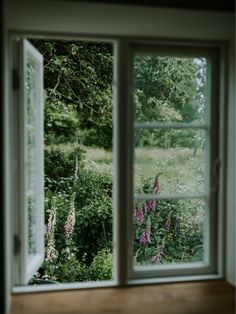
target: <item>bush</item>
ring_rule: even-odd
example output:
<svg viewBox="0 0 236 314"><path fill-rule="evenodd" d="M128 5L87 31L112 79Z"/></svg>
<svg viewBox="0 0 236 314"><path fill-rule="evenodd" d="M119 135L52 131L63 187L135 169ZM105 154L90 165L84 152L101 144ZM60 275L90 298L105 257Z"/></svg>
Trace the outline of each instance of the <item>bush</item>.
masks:
<svg viewBox="0 0 236 314"><path fill-rule="evenodd" d="M100 254L100 262L103 255L111 249L112 243L112 181L110 176L81 168L78 171L78 175L54 180L52 191L49 184L47 190L45 203L46 209L46 220L48 225L47 246L47 250L46 259L42 268L42 274L43 278L65 282L76 281L97 280L98 277L104 280L109 277L108 270L104 275L98 274L95 270L99 262L96 258L97 254ZM92 272L89 270L92 263Z"/></svg>
<svg viewBox="0 0 236 314"><path fill-rule="evenodd" d="M66 145L61 144L55 145L45 146L45 186L51 189L53 188L53 181L55 190L58 185L58 181L62 180L62 178L69 178L75 175L76 167L78 168L81 167L82 160L84 159L84 154L85 152L81 145L77 144L70 144ZM77 160L77 165L75 164Z"/></svg>
<svg viewBox="0 0 236 314"><path fill-rule="evenodd" d="M91 273L91 279L94 280L111 280L112 278L112 254L110 250L104 249L100 251L99 251L97 255L95 256L91 265L90 271Z"/></svg>

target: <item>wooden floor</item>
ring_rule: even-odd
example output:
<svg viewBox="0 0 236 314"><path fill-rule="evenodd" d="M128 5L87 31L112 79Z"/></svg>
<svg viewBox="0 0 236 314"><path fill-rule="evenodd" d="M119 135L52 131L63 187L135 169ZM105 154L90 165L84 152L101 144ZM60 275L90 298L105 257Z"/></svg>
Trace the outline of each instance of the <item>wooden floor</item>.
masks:
<svg viewBox="0 0 236 314"><path fill-rule="evenodd" d="M121 288L106 288L71 291L50 292L14 295L13 300L11 314L89 314L93 313L102 314L116 314L120 313L125 314L216 314L235 314L235 291L234 287L222 281L210 281L206 282L182 283L156 285L136 286Z"/></svg>

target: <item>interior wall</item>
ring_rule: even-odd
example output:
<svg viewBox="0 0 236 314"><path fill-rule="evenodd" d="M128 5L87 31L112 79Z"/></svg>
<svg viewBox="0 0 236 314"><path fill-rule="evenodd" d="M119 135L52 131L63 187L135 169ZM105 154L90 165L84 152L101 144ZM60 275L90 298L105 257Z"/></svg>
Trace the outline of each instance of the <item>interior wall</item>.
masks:
<svg viewBox="0 0 236 314"><path fill-rule="evenodd" d="M229 136L228 140L230 148L228 154L227 211L227 258L226 271L228 282L235 283L234 264L235 266L234 241L235 190L234 185L235 140L234 91L233 63L234 59L234 14L230 13L212 12L144 7L101 4L50 0L46 1L34 0L29 1L5 0L4 27L4 35L7 39L4 54L3 64L7 67L9 66L9 35L13 32L21 34L47 34L54 35L63 34L68 36L76 34L83 34L88 36L95 33L102 37L111 36L136 36L180 39L196 39L205 41L214 40L227 41L231 43L231 48L229 57L231 64L229 87L229 120L228 126ZM10 295L11 271L10 262L11 258L10 213L11 206L10 201L11 196L10 192L11 168L7 158L11 151L9 146L5 146L6 165L4 163L6 192L4 194L6 199L5 208L6 217L5 224L8 234L5 233L7 239L5 259L8 289L8 295ZM4 100L6 112L4 116L6 131L10 122L8 103L8 94L6 93ZM5 92L8 92L9 72L5 72L3 79ZM10 136L6 132L5 137Z"/></svg>
<svg viewBox="0 0 236 314"><path fill-rule="evenodd" d="M0 255L4 257L0 261L0 312L4 314L6 310L5 303L6 299L5 276L5 265L4 256L6 256L5 252L4 221L4 182L2 174L0 180L0 243L1 251L4 253ZM0 82L4 82L4 61L3 57L4 43L4 34L3 25L4 27L3 18L4 17L3 10L3 1L0 1L0 59ZM3 124L4 120L3 118L4 114L3 107L4 101L3 86L1 86L0 91L0 168L0 173L3 173L3 137L4 139L3 132Z"/></svg>

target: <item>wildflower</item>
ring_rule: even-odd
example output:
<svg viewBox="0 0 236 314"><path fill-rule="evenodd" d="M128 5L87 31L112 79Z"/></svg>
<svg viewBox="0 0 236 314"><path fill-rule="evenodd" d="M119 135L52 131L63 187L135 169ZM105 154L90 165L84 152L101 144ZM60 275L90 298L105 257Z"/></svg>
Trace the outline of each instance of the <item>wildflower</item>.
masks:
<svg viewBox="0 0 236 314"><path fill-rule="evenodd" d="M54 236L55 232L56 220L57 209L56 208L55 198L53 196L52 202L52 206L50 214L48 220L48 230L47 235L48 239L47 250L46 259L44 260L51 262L57 258L57 252L55 248L55 241Z"/></svg>
<svg viewBox="0 0 236 314"><path fill-rule="evenodd" d="M55 241L53 236L53 238L51 237L48 243L47 250L47 255L45 260L51 262L53 262L57 257L57 252L55 248Z"/></svg>
<svg viewBox="0 0 236 314"><path fill-rule="evenodd" d="M151 211L155 210L157 202L155 201L157 200L153 200L146 202L144 205L144 209L145 213L151 212Z"/></svg>
<svg viewBox="0 0 236 314"><path fill-rule="evenodd" d="M170 217L168 217L165 223L165 227L168 231L169 230L171 225L171 221Z"/></svg>
<svg viewBox="0 0 236 314"><path fill-rule="evenodd" d="M151 242L151 224L150 219L147 223L147 227L146 228L143 232L140 238L140 243L144 245L150 244Z"/></svg>
<svg viewBox="0 0 236 314"><path fill-rule="evenodd" d="M162 247L158 247L157 250L156 255L151 258L152 263L159 264L160 264L162 257L163 254L164 256L163 249Z"/></svg>
<svg viewBox="0 0 236 314"><path fill-rule="evenodd" d="M146 245L151 243L150 230L146 229L142 234L140 238L140 243L144 245Z"/></svg>
<svg viewBox="0 0 236 314"><path fill-rule="evenodd" d="M71 208L68 215L65 225L64 224L65 234L66 238L69 238L72 234L74 230L75 222L75 205L74 207L75 195L77 193L73 193L71 199Z"/></svg>
<svg viewBox="0 0 236 314"><path fill-rule="evenodd" d="M136 215L139 226L140 225L142 224L144 220L144 216L143 211L141 207L137 207L139 208L136 208Z"/></svg>

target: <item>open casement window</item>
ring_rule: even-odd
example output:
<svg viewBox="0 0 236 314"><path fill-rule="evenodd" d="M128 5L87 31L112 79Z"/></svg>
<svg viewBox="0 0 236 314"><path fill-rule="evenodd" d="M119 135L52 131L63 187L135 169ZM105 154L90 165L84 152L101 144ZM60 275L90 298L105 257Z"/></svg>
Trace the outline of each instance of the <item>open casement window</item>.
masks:
<svg viewBox="0 0 236 314"><path fill-rule="evenodd" d="M24 39L16 42L15 57L15 68L14 72L18 77L19 84L15 88L14 105L17 112L17 126L16 130L17 148L16 152L17 166L17 192L18 194L15 213L16 217L15 224L15 258L16 262L15 277L15 284L26 284L41 265L44 259L44 192L43 133L43 57L32 45L29 41Z"/></svg>
<svg viewBox="0 0 236 314"><path fill-rule="evenodd" d="M163 47L143 45L132 45L130 63L132 104L133 136L133 196L132 218L130 240L130 275L131 279L212 274L216 273L217 265L217 218L219 194L218 187L218 167L219 163L218 140L219 117L217 69L218 65L215 51L188 47Z"/></svg>

